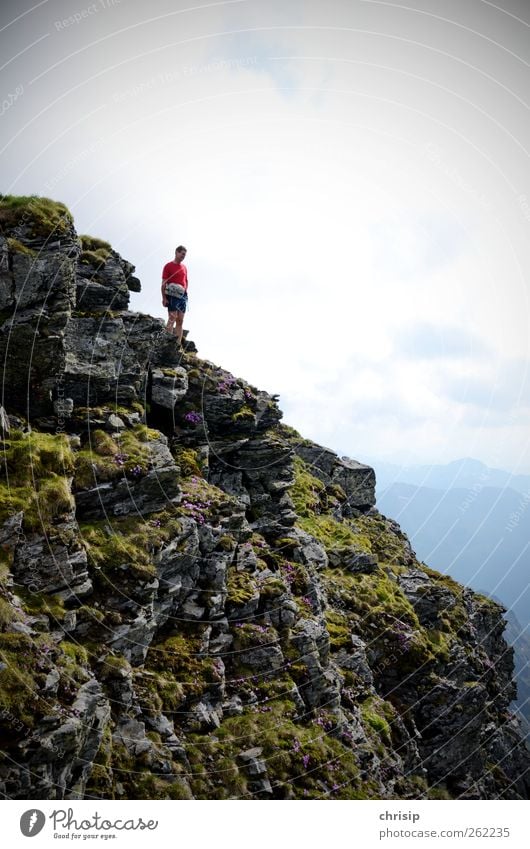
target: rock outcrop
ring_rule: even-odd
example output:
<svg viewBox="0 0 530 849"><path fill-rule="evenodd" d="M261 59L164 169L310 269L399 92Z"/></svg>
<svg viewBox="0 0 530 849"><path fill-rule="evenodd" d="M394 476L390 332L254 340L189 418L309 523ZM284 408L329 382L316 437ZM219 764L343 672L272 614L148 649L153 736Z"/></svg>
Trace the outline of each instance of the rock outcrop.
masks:
<svg viewBox="0 0 530 849"><path fill-rule="evenodd" d="M103 241L77 236L67 209L48 200L4 198L0 203L0 354L3 365L0 507L0 716L3 728L0 790L7 798L318 799L528 798L530 760L510 704L514 696L512 653L504 641L502 607L420 564L397 524L376 510L374 470L306 440L282 422L276 398L198 356L193 342L179 350L159 319L128 311L129 292L140 288L133 268Z"/></svg>

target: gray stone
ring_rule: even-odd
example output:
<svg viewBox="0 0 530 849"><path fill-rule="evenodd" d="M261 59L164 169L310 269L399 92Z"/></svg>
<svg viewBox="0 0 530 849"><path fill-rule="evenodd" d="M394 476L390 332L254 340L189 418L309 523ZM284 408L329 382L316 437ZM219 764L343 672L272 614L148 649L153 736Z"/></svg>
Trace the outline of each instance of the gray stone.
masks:
<svg viewBox="0 0 530 849"><path fill-rule="evenodd" d="M376 556L372 554L350 548L344 548L342 549L329 549L328 552L330 565L333 567L340 567L354 573L373 573L378 568L378 561Z"/></svg>
<svg viewBox="0 0 530 849"><path fill-rule="evenodd" d="M152 747L152 743L145 735L145 724L135 719L130 719L124 718L119 724L113 735L113 739L118 743L122 744L132 756L137 756L149 751Z"/></svg>
<svg viewBox="0 0 530 849"><path fill-rule="evenodd" d="M13 573L19 582L34 592L55 593L66 601L87 595L92 591L92 584L88 574L88 568L86 552L80 545L80 540L73 535L69 544L62 543L59 536L47 538L39 534L32 534L24 537L16 547L13 566ZM62 531L65 540L77 526L71 517L56 528Z"/></svg>
<svg viewBox="0 0 530 849"><path fill-rule="evenodd" d="M257 673L261 673L268 672L280 669L284 664L284 657L281 649L279 645L265 645L250 648L240 652L239 656L241 663L248 666Z"/></svg>
<svg viewBox="0 0 530 849"><path fill-rule="evenodd" d="M267 772L267 768L265 763L261 758L263 750L261 747L255 747L244 751L239 752L237 756L249 776L261 776Z"/></svg>
<svg viewBox="0 0 530 849"><path fill-rule="evenodd" d="M3 438L8 435L10 431L10 424L9 419L5 410L3 406L0 405L0 434Z"/></svg>
<svg viewBox="0 0 530 849"><path fill-rule="evenodd" d="M53 402L53 407L55 415L59 418L69 418L72 416L74 408L74 402L72 398L62 398L57 400Z"/></svg>
<svg viewBox="0 0 530 849"><path fill-rule="evenodd" d="M152 385L151 388L151 398L153 402L172 411L176 403L182 399L186 394L188 389L187 371L181 367L177 367L173 369L171 374L165 373L162 369L156 368L152 369L151 374Z"/></svg>
<svg viewBox="0 0 530 849"><path fill-rule="evenodd" d="M106 429L111 432L120 431L125 430L126 426L124 422L120 417L115 414L111 414L108 418L106 424Z"/></svg>

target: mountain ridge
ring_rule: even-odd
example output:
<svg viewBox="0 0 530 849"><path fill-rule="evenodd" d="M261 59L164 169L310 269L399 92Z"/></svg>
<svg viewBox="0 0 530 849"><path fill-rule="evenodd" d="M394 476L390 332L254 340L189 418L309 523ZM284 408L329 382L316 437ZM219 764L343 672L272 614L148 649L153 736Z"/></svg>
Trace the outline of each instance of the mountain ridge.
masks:
<svg viewBox="0 0 530 849"><path fill-rule="evenodd" d="M105 242L77 234L68 209L45 198L0 198L0 353L3 365L2 478L0 485L0 714L3 719L0 788L5 797L21 799L322 799L527 798L529 760L517 718L508 709L513 696L513 653L503 638L502 606L421 564L398 525L376 510L374 469L310 442L284 423L275 397L201 357L188 338L183 352L157 318L128 311L129 292L139 290L133 267Z"/></svg>

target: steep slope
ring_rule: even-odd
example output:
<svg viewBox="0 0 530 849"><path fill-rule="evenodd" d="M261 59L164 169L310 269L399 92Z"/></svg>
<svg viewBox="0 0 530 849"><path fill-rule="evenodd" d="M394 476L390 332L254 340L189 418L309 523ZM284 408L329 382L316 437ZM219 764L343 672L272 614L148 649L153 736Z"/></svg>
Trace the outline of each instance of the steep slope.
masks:
<svg viewBox="0 0 530 849"><path fill-rule="evenodd" d="M77 237L66 209L41 199L5 199L0 205L1 310L0 353L4 367L0 504L1 560L0 711L3 721L0 791L10 798L281 798L527 798L529 761L516 718L507 709L514 695L512 654L503 637L502 607L420 564L398 526L375 510L373 469L313 444L282 424L276 398L200 358L191 342L182 353L157 319L127 311L128 291L139 287L133 268L105 243Z"/></svg>

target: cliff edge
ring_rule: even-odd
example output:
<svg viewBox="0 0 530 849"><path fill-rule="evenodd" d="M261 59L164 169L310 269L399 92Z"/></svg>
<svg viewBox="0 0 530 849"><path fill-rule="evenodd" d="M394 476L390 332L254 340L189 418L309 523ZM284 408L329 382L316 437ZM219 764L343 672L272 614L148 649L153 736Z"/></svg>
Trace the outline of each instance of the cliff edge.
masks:
<svg viewBox="0 0 530 849"><path fill-rule="evenodd" d="M133 266L102 240L77 235L67 208L47 199L0 197L0 360L2 364L0 516L0 704L1 731L0 791L6 798L59 799L305 799L527 799L530 760L510 704L515 694L512 651L503 639L503 608L420 563L397 524L375 509L375 471L309 441L282 423L277 398L199 357L192 341L180 352L160 319L128 311L129 292L140 290Z"/></svg>

